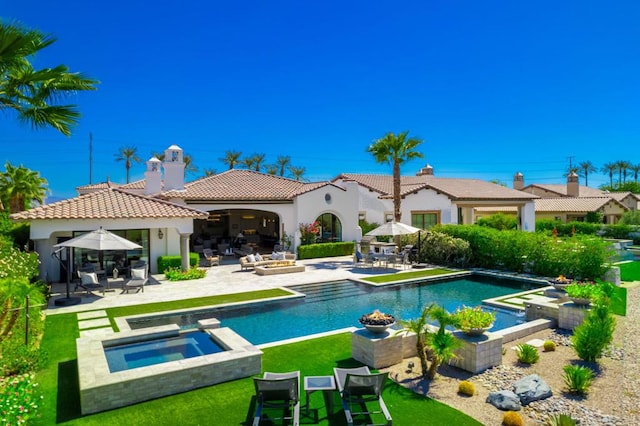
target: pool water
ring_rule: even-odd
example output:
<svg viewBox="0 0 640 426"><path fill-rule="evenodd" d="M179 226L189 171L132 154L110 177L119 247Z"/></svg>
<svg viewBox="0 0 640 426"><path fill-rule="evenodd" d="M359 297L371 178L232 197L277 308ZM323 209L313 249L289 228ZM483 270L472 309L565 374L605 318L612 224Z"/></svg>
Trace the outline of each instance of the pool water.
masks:
<svg viewBox="0 0 640 426"><path fill-rule="evenodd" d="M483 299L498 297L534 288L526 282L473 276L462 279L378 287L347 281L342 281L289 287L306 294L305 298L276 303L269 303L233 309L214 308L181 314L149 316L142 319L128 320L132 329L175 323L183 327L194 327L198 320L214 317L220 320L222 326L231 328L253 344L262 344L349 327L362 327L358 320L362 315L377 310L394 315L396 320L418 318L424 307L432 303L438 304L451 312L464 305L471 306L481 305ZM496 313L496 321L491 331L498 330L525 322L523 315L513 311L499 310L483 307Z"/></svg>
<svg viewBox="0 0 640 426"><path fill-rule="evenodd" d="M178 336L151 340L135 343L105 348L105 353L109 367L111 373L142 367L215 353L225 351L211 337L208 333L201 331L192 331Z"/></svg>

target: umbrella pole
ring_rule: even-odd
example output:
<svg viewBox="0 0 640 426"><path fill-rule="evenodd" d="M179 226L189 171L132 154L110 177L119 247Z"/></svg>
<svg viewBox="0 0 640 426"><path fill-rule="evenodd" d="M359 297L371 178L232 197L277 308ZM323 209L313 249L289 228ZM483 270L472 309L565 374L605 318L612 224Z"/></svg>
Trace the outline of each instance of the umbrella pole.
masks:
<svg viewBox="0 0 640 426"><path fill-rule="evenodd" d="M66 262L62 264L66 270L66 297L59 298L54 301L55 306L69 306L79 304L81 301L80 297L70 297L70 268L71 248L67 246L67 257Z"/></svg>

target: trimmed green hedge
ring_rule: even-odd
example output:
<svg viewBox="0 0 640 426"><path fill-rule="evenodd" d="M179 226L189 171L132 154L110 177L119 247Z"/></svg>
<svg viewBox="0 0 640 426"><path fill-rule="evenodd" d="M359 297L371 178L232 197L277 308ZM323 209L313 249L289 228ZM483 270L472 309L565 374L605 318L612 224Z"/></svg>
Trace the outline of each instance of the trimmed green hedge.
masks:
<svg viewBox="0 0 640 426"><path fill-rule="evenodd" d="M182 268L182 261L180 255L169 255L165 256L158 256L158 273L164 273L169 268ZM199 264L199 254L192 252L189 255L190 263L189 261L191 267L198 266Z"/></svg>
<svg viewBox="0 0 640 426"><path fill-rule="evenodd" d="M298 246L297 255L298 259L306 259L341 256L353 254L355 249L355 242L337 242L335 243L321 243Z"/></svg>
<svg viewBox="0 0 640 426"><path fill-rule="evenodd" d="M606 264L611 254L610 250L611 244L598 237L578 235L568 238L553 237L542 233L515 231L500 231L490 228L471 225L438 225L431 230L441 232L468 242L471 250L467 266L474 267L532 273L543 276L554 276L563 275L579 279L598 279L602 277L607 268ZM421 251L425 249L421 245Z"/></svg>

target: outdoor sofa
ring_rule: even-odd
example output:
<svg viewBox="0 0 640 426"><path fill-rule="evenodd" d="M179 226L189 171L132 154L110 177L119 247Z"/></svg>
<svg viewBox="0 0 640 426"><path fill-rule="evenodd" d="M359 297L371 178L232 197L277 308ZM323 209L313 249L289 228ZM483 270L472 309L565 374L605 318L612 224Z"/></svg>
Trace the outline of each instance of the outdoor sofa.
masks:
<svg viewBox="0 0 640 426"><path fill-rule="evenodd" d="M281 259L272 259L272 254L261 255L262 260L256 260L255 257L252 260L251 255L239 257L241 268L241 270L246 270L253 269L257 266L262 266L272 264L283 260L294 261L296 260L296 254L292 253L283 253L285 252L279 254L284 257Z"/></svg>

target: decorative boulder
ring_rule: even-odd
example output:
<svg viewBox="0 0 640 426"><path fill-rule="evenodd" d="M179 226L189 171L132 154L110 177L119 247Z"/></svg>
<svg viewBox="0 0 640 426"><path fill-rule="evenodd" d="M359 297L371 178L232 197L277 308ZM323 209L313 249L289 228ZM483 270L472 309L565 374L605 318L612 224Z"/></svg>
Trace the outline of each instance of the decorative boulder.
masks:
<svg viewBox="0 0 640 426"><path fill-rule="evenodd" d="M514 392L507 390L502 390L495 392L490 392L487 398L486 402L487 402L493 405L497 408L504 411L518 411L522 408L519 397Z"/></svg>
<svg viewBox="0 0 640 426"><path fill-rule="evenodd" d="M531 402L545 399L552 396L552 390L543 379L536 374L531 374L513 383L513 391L519 398L522 405L527 405Z"/></svg>

